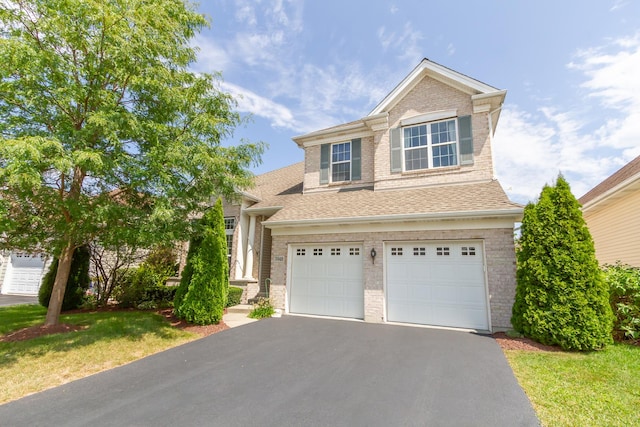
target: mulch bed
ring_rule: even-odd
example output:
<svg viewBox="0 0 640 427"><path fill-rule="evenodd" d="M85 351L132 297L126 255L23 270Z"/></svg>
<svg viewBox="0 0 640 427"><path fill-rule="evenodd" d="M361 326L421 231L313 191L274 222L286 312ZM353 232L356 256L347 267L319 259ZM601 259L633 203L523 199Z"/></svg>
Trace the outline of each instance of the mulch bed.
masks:
<svg viewBox="0 0 640 427"><path fill-rule="evenodd" d="M15 342L22 341L53 334L72 332L85 329L89 326L84 325L62 324L51 326L38 325L21 329L0 337L0 342ZM157 313L163 316L173 327L200 335L203 337L216 333L229 328L223 321L216 325L194 325L177 318L173 314L173 310L170 308L157 311ZM74 310L65 312L64 314L86 312L109 311L129 311L133 309L121 309L113 307L106 307L106 308L86 310Z"/></svg>
<svg viewBox="0 0 640 427"><path fill-rule="evenodd" d="M493 337L503 350L514 350L537 351L548 351L552 352L563 351L559 346L550 346L539 343L524 337L509 337L503 332L493 333Z"/></svg>

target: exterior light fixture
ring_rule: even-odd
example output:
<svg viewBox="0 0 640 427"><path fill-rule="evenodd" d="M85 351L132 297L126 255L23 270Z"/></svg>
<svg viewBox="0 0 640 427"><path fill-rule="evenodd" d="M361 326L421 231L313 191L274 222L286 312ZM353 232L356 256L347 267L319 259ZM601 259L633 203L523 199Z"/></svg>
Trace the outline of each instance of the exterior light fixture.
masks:
<svg viewBox="0 0 640 427"><path fill-rule="evenodd" d="M372 248L370 253L372 260L373 263L375 260L375 256L376 258L377 253L375 249L376 248Z"/></svg>

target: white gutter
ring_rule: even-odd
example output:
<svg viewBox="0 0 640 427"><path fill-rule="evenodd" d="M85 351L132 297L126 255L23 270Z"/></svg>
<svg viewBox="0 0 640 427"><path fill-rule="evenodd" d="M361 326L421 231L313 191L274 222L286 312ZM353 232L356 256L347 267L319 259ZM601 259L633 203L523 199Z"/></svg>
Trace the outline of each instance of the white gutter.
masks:
<svg viewBox="0 0 640 427"><path fill-rule="evenodd" d="M312 219L292 220L272 221L268 220L264 223L268 228L281 227L285 226L290 227L332 224L344 224L394 222L429 220L433 221L438 220L480 218L521 217L523 213L524 208L512 208L510 209L494 210L459 212L447 212L416 214L402 214L360 217L350 217L332 218Z"/></svg>

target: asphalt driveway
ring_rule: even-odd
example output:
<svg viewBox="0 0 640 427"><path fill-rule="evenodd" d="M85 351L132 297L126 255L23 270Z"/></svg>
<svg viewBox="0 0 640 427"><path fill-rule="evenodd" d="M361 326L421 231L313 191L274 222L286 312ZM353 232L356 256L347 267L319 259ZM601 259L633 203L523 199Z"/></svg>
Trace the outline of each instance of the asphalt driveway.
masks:
<svg viewBox="0 0 640 427"><path fill-rule="evenodd" d="M425 426L535 426L539 424L531 405L513 375L499 347L492 338L463 332L289 316L278 319L268 319L225 331L146 358L134 363L0 406L0 424L4 426L88 426Z"/></svg>

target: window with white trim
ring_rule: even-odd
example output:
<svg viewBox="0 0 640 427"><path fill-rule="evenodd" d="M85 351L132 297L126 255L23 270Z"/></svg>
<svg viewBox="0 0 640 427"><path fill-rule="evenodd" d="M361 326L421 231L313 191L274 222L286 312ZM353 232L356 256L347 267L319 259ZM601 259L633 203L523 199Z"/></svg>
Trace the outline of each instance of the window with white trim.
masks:
<svg viewBox="0 0 640 427"><path fill-rule="evenodd" d="M450 119L448 120L403 127L403 158L404 170L408 171L453 166L458 165L458 154L457 119Z"/></svg>
<svg viewBox="0 0 640 427"><path fill-rule="evenodd" d="M231 268L231 262L233 242L233 236L235 228L236 221L235 217L225 217L224 220L225 226L225 230L227 246L227 253L229 268Z"/></svg>
<svg viewBox="0 0 640 427"><path fill-rule="evenodd" d="M335 143L331 145L331 181L334 182L351 181L351 142Z"/></svg>

